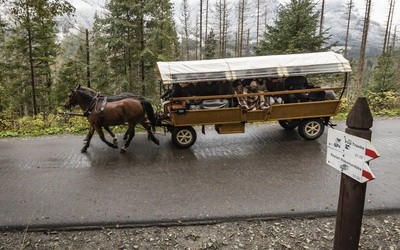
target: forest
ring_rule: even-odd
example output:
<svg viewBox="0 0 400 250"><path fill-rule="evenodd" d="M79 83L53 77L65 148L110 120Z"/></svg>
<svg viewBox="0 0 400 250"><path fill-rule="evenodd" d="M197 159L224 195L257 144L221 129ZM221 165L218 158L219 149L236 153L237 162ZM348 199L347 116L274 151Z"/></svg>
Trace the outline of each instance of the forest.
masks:
<svg viewBox="0 0 400 250"><path fill-rule="evenodd" d="M0 0L0 136L13 136L24 134L56 133L65 131L74 132L87 129L85 121L78 118L67 118L58 114L63 110L62 104L70 89L80 85L90 87L104 94L117 94L123 92L130 92L147 97L154 106L158 106L160 94L156 68L156 61L199 60L219 58L326 51L333 49L347 57L349 28L354 0L348 0L346 13L347 33L341 47L330 41L329 29L324 28L324 0L318 2L313 0L291 0L279 6L275 18L270 17L269 1L253 0L196 0L199 11L194 16L188 0L180 0L179 28L174 17L174 6L170 0L108 0L105 5L106 13L95 14L93 26L89 29L78 27L76 32L70 32L75 9L68 0ZM364 19L362 23L358 58L351 59L353 71L343 104L344 113L358 96L367 96L372 109L376 115L400 115L400 75L399 71L400 55L396 41L396 28L393 22L395 0L390 0L381 54L373 57L366 55L372 0L366 0Z"/></svg>

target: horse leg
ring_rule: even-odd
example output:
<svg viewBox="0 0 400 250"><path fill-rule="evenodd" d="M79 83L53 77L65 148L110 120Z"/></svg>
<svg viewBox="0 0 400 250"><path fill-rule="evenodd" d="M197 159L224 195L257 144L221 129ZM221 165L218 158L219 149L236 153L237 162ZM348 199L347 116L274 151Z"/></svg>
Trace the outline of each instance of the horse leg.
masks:
<svg viewBox="0 0 400 250"><path fill-rule="evenodd" d="M125 134L125 135L129 136L128 137L125 142L125 144L121 147L120 151L121 153L125 153L130 144L131 141L135 135L135 125L129 125L129 127Z"/></svg>
<svg viewBox="0 0 400 250"><path fill-rule="evenodd" d="M125 142L128 138L129 134L129 128L128 128L123 137L123 139Z"/></svg>
<svg viewBox="0 0 400 250"><path fill-rule="evenodd" d="M92 124L91 126L90 124L88 134L86 136L83 141L86 142L89 140L90 134L90 129L92 128Z"/></svg>
<svg viewBox="0 0 400 250"><path fill-rule="evenodd" d="M90 142L94 133L94 127L92 126L90 126L89 131L86 138L86 142L84 146L81 150L82 153L85 153L90 144Z"/></svg>
<svg viewBox="0 0 400 250"><path fill-rule="evenodd" d="M159 140L155 137L153 132L150 126L144 121L142 122L141 123L141 124L146 130L148 134L148 139L152 141L156 144L159 145Z"/></svg>
<svg viewBox="0 0 400 250"><path fill-rule="evenodd" d="M95 127L96 130L99 135L101 140L109 146L113 148L118 148L118 146L114 144L109 142L106 140L101 126L97 127Z"/></svg>
<svg viewBox="0 0 400 250"><path fill-rule="evenodd" d="M117 141L117 137L115 135L108 126L104 126L104 129L110 134L113 139L113 144L117 146L118 145Z"/></svg>

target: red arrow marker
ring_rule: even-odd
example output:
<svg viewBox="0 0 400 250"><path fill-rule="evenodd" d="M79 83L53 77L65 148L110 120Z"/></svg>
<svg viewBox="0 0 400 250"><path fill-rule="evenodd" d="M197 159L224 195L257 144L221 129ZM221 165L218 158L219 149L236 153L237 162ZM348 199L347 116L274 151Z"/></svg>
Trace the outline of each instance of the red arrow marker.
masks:
<svg viewBox="0 0 400 250"><path fill-rule="evenodd" d="M379 156L375 150L367 148L365 148L365 155L372 158L373 159L378 158L376 157L380 157Z"/></svg>
<svg viewBox="0 0 400 250"><path fill-rule="evenodd" d="M365 170L362 171L362 176L367 179L370 180L376 179L375 178L372 174L372 173Z"/></svg>
<svg viewBox="0 0 400 250"><path fill-rule="evenodd" d="M374 174L372 172L368 164L366 163L364 163L364 164L361 175L362 175L362 179L361 183L366 182L372 180L376 178Z"/></svg>

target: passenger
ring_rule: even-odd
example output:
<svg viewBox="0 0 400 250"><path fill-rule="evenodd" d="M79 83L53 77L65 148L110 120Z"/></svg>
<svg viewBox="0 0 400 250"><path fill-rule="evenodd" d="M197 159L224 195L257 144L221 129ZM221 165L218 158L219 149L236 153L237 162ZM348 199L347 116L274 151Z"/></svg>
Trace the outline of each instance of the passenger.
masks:
<svg viewBox="0 0 400 250"><path fill-rule="evenodd" d="M325 93L325 100L334 100L336 99L336 95L334 91L332 90L326 90Z"/></svg>
<svg viewBox="0 0 400 250"><path fill-rule="evenodd" d="M276 91L281 91L285 90L284 83L283 79L281 78L266 78L266 86L267 90L271 92Z"/></svg>
<svg viewBox="0 0 400 250"><path fill-rule="evenodd" d="M187 97L192 96L192 94L191 85L187 82L183 82L185 83L179 83L179 88L176 89L176 92L175 92L173 97Z"/></svg>
<svg viewBox="0 0 400 250"><path fill-rule="evenodd" d="M277 96L270 96L269 99L270 105L279 104L284 104L284 102L282 98L283 97Z"/></svg>
<svg viewBox="0 0 400 250"><path fill-rule="evenodd" d="M201 94L201 83L199 82L195 82L191 83L191 95L194 96L200 96Z"/></svg>
<svg viewBox="0 0 400 250"><path fill-rule="evenodd" d="M241 84L244 88L249 87L250 83L254 80L250 79L242 79L241 82Z"/></svg>
<svg viewBox="0 0 400 250"><path fill-rule="evenodd" d="M230 95L234 93L233 87L232 83L226 80L224 80L218 83L219 92L218 90L218 93L220 95ZM225 100L228 101L228 106L230 107L234 107L235 102L235 98L229 98L225 97L221 100Z"/></svg>
<svg viewBox="0 0 400 250"><path fill-rule="evenodd" d="M268 91L267 88L267 78L260 78L256 79L256 81L258 85L258 90L262 92L266 92Z"/></svg>
<svg viewBox="0 0 400 250"><path fill-rule="evenodd" d="M307 79L305 76L289 76L291 77L287 77L284 81L285 89L288 90L299 90L306 89L309 87ZM284 97L285 104L286 103L293 103L307 101L307 94L305 93L299 93L297 94L289 94Z"/></svg>
<svg viewBox="0 0 400 250"><path fill-rule="evenodd" d="M271 92L284 90L283 82L282 79L278 78L272 78L268 77L263 79L263 83L265 84L266 90L267 91ZM284 102L281 96L277 95L272 95L265 98L269 100L269 104L271 105L278 104L283 104Z"/></svg>
<svg viewBox="0 0 400 250"><path fill-rule="evenodd" d="M233 87L233 92L236 94L243 94L243 88L244 90L242 83L241 85L241 81L237 80L239 81L234 81L232 85ZM238 97L235 102L234 107L238 106L242 108L246 108L246 101L244 97Z"/></svg>
<svg viewBox="0 0 400 250"><path fill-rule="evenodd" d="M180 83L178 84L173 84L172 89L169 90L164 93L161 97L163 100L168 100L169 98L178 97L185 97L193 95L191 93L190 83Z"/></svg>
<svg viewBox="0 0 400 250"><path fill-rule="evenodd" d="M326 92L321 90L322 91L312 92L308 93L307 96L307 100L310 101L321 101L325 100L326 96ZM319 89L321 88L313 85L314 84L309 83L308 85L308 89Z"/></svg>
<svg viewBox="0 0 400 250"><path fill-rule="evenodd" d="M222 81L217 83L218 87L218 94L221 95L225 95L232 94L233 92L232 86L231 83L225 80Z"/></svg>
<svg viewBox="0 0 400 250"><path fill-rule="evenodd" d="M244 97L245 105L243 108L247 110L252 110L263 109L261 110L267 109L271 106L267 103L265 101L264 95L255 95L253 96L248 96ZM243 92L244 94L249 93L258 93L262 92L258 90L258 86L256 81L252 81L249 86L249 87L244 88Z"/></svg>
<svg viewBox="0 0 400 250"><path fill-rule="evenodd" d="M214 95L218 95L218 86L216 82L208 81L206 82L199 82L196 84L197 92L196 90L197 95L202 96Z"/></svg>

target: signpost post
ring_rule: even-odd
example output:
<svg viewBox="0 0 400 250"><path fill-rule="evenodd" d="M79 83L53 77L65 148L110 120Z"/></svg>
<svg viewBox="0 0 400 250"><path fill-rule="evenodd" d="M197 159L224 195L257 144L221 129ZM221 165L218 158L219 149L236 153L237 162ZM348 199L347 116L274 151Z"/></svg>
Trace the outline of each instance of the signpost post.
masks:
<svg viewBox="0 0 400 250"><path fill-rule="evenodd" d="M367 181L371 180L375 178L367 162L379 156L376 150L370 142L372 132L370 129L373 123L373 119L366 98L358 98L349 113L346 122L347 127L345 133L331 129L328 131L327 152L327 164L337 169L342 172L341 179L334 240L334 250L345 249L358 249L365 199L366 187Z"/></svg>

